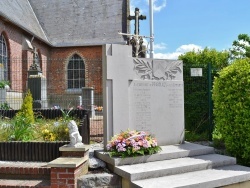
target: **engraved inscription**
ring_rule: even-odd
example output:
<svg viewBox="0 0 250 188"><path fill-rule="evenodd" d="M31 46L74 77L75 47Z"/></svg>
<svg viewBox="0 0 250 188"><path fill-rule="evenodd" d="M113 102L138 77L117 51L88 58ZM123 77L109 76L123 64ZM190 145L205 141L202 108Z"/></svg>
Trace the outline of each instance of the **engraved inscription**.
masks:
<svg viewBox="0 0 250 188"><path fill-rule="evenodd" d="M137 130L142 130L149 131L151 127L151 91L149 87L148 89L148 84L146 83L136 83L134 82L133 90L134 104L134 123L135 125Z"/></svg>
<svg viewBox="0 0 250 188"><path fill-rule="evenodd" d="M178 109L178 110L182 109L184 104L183 93L183 83L179 82L169 81L151 81L133 80L130 86L130 109L131 114L132 122L131 122L137 130L141 130L150 131L155 126L154 123L160 119L162 119L160 124L164 125L164 120L167 121L168 113L173 110ZM162 113L164 117L158 117L156 116Z"/></svg>

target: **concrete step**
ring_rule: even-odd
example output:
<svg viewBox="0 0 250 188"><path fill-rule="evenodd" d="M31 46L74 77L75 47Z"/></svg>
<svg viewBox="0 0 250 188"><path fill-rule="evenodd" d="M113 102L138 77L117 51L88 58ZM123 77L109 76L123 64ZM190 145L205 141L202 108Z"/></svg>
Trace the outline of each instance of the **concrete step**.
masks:
<svg viewBox="0 0 250 188"><path fill-rule="evenodd" d="M27 179L31 180L32 179L50 179L50 167L47 167L47 163L41 162L25 162L5 161L0 161L0 179Z"/></svg>
<svg viewBox="0 0 250 188"><path fill-rule="evenodd" d="M26 188L32 188L36 187L37 188L37 187L46 188L51 188L50 181L48 180L27 180L11 179L0 179L0 188L15 188L19 187Z"/></svg>
<svg viewBox="0 0 250 188"><path fill-rule="evenodd" d="M177 174L195 171L209 169L227 165L232 165L236 164L236 159L231 157L215 154L207 154L209 155L204 155L192 157L180 158L176 159L159 161L149 162L146 165L145 163L129 165L119 166L114 167L114 172L124 178L131 181L145 179L149 178L153 178L172 175Z"/></svg>
<svg viewBox="0 0 250 188"><path fill-rule="evenodd" d="M132 181L131 187L136 188L150 188L155 187L180 188L212 188L231 185L243 182L247 183L246 187L250 187L250 182L246 182L250 180L250 168L242 166L236 165L230 165L232 166L217 167L219 168L197 171L174 175L148 179Z"/></svg>
<svg viewBox="0 0 250 188"><path fill-rule="evenodd" d="M158 153L151 155L142 156L136 157L126 157L128 158L113 157L111 158L107 152L103 151L95 151L95 156L100 159L113 166L118 166L132 164L144 163L148 162L157 161L167 160L186 157L196 156L201 155L210 154L214 153L214 148L212 147L204 146L187 142L183 143L185 144L162 146L162 151Z"/></svg>

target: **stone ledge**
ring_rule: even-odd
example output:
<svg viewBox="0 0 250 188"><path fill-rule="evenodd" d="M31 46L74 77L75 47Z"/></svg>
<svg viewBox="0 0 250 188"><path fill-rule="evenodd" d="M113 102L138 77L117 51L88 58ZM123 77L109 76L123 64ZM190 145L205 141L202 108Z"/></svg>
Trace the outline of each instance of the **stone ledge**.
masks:
<svg viewBox="0 0 250 188"><path fill-rule="evenodd" d="M48 167L52 167L67 168L76 168L88 160L90 158L87 156L79 158L67 157L60 157L52 161L47 164Z"/></svg>
<svg viewBox="0 0 250 188"><path fill-rule="evenodd" d="M198 156L201 155L210 154L214 153L214 148L191 143L187 142L183 144L182 144L162 146L162 151L158 153L152 155L148 155L135 157L128 157L124 158L118 157L110 157L108 153L103 150L95 150L95 156L105 162L113 166L131 165L132 164L144 163L156 161L166 160L184 157Z"/></svg>
<svg viewBox="0 0 250 188"><path fill-rule="evenodd" d="M77 187L80 188L82 187L87 188L97 187L114 188L121 188L121 177L115 174L103 173L99 174L88 174L80 177L77 181Z"/></svg>
<svg viewBox="0 0 250 188"><path fill-rule="evenodd" d="M78 147L74 147L65 145L61 147L60 146L59 151L79 151L77 152L81 151L79 152L84 151L82 152L87 151L90 149L90 145L85 145Z"/></svg>

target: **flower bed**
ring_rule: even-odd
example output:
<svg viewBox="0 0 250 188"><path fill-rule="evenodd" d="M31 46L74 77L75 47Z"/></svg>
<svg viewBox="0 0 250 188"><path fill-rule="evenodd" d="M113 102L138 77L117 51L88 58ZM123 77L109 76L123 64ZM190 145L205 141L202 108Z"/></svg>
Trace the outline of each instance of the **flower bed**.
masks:
<svg viewBox="0 0 250 188"><path fill-rule="evenodd" d="M111 157L114 156L129 157L133 156L150 155L158 152L161 151L161 147L157 145L157 140L150 135L150 134L143 131L139 131L133 130L134 131L126 130L128 131L123 131L119 134L115 135L107 145L106 147Z"/></svg>

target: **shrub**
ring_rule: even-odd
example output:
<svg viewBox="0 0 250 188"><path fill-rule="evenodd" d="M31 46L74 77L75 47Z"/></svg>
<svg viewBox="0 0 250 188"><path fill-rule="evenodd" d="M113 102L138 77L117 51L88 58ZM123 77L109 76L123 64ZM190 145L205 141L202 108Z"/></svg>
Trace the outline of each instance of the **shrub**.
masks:
<svg viewBox="0 0 250 188"><path fill-rule="evenodd" d="M27 92L22 105L20 110L17 114L16 116L20 116L25 117L25 119L29 125L30 122L31 124L34 123L35 119L34 118L33 105L32 107L33 103L33 100L32 95L29 89L28 92Z"/></svg>
<svg viewBox="0 0 250 188"><path fill-rule="evenodd" d="M33 140L34 136L34 128L32 124L31 125L29 121L25 116L21 115L17 115L12 121L11 119L11 123L7 128L6 126L6 130L8 133L8 141L28 141Z"/></svg>
<svg viewBox="0 0 250 188"><path fill-rule="evenodd" d="M219 135L220 139L224 140L226 149L232 156L236 157L239 162L245 165L250 165L250 102L250 59L245 59L243 60L238 60L229 66L223 69L215 79L213 89L214 110L215 122L216 129L217 133L213 135ZM218 140L218 137L213 138Z"/></svg>

